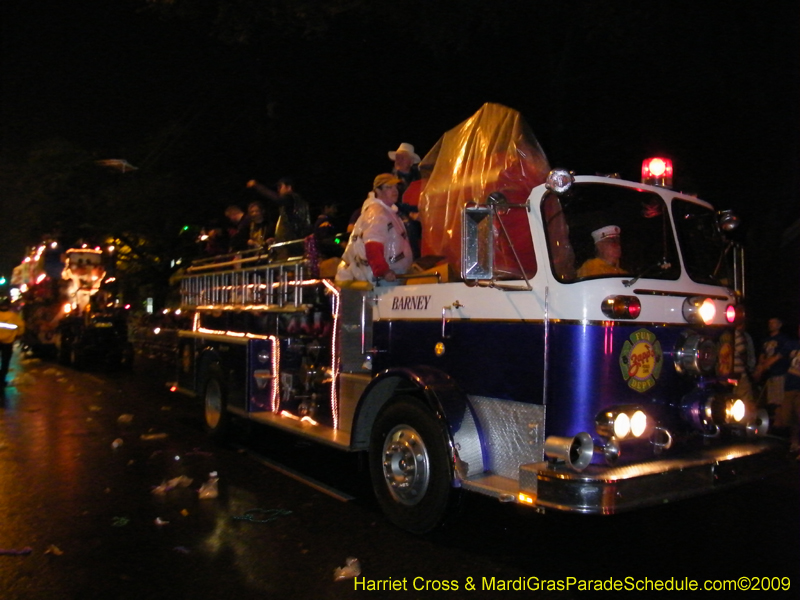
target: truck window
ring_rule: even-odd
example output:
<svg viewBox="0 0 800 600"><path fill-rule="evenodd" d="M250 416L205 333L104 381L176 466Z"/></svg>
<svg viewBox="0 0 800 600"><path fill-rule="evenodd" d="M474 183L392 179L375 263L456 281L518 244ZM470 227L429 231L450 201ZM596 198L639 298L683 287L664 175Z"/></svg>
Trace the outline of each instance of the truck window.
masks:
<svg viewBox="0 0 800 600"><path fill-rule="evenodd" d="M695 282L716 285L730 285L731 279L732 257L726 254L726 246L716 226L716 216L714 211L702 205L676 198L672 203L673 216L686 270L690 278Z"/></svg>
<svg viewBox="0 0 800 600"><path fill-rule="evenodd" d="M660 195L651 192L608 184L582 183L573 186L568 194L560 197L552 192L547 193L542 204L542 213L549 251L552 272L558 280L567 283L598 277L636 277L676 280L680 274L680 265L668 212ZM603 230L614 232L610 227L617 228L621 253L614 268L605 273L581 274L591 270L584 267L588 262L602 258L594 236L604 235Z"/></svg>

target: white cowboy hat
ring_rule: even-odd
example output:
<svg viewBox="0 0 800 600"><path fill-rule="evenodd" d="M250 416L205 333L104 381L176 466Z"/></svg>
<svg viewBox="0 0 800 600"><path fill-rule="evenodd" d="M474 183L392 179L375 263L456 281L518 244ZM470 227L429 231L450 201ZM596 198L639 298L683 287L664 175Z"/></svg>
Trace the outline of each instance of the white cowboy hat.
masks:
<svg viewBox="0 0 800 600"><path fill-rule="evenodd" d="M414 146L408 143L401 143L396 151L388 151L388 157L394 162L397 152L405 152L409 154L412 160L412 164L418 164L421 160L419 156L415 152Z"/></svg>

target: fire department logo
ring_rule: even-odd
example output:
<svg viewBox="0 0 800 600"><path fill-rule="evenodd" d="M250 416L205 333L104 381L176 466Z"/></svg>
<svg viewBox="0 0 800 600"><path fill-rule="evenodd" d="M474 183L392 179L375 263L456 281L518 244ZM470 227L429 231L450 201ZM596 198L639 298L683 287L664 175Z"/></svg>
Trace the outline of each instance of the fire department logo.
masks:
<svg viewBox="0 0 800 600"><path fill-rule="evenodd" d="M654 334L645 329L639 329L630 336L629 340L625 341L619 358L619 362L623 377L630 388L638 392L645 392L654 386L660 374L663 363L663 355L660 343Z"/></svg>

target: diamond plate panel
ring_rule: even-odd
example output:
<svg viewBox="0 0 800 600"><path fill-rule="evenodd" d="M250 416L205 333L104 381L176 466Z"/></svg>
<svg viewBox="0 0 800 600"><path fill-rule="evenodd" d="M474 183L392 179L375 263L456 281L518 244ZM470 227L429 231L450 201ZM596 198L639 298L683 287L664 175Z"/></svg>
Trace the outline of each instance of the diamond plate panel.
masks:
<svg viewBox="0 0 800 600"><path fill-rule="evenodd" d="M496 474L515 480L519 480L519 465L542 461L544 456L544 438L545 410L544 406L486 397L468 396L482 430L487 459L486 469Z"/></svg>

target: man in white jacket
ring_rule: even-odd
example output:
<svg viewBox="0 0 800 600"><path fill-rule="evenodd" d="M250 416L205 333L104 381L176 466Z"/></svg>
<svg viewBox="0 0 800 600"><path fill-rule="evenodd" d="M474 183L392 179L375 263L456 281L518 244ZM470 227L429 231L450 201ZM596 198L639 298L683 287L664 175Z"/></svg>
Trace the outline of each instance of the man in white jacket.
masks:
<svg viewBox="0 0 800 600"><path fill-rule="evenodd" d="M398 197L398 185L401 181L389 172L376 176L373 185L373 190L363 204L361 215L356 222L336 275L336 281L367 281L374 284L379 278L391 283L397 279L397 275L406 273L412 265L413 255L403 222L397 214L396 202Z"/></svg>

